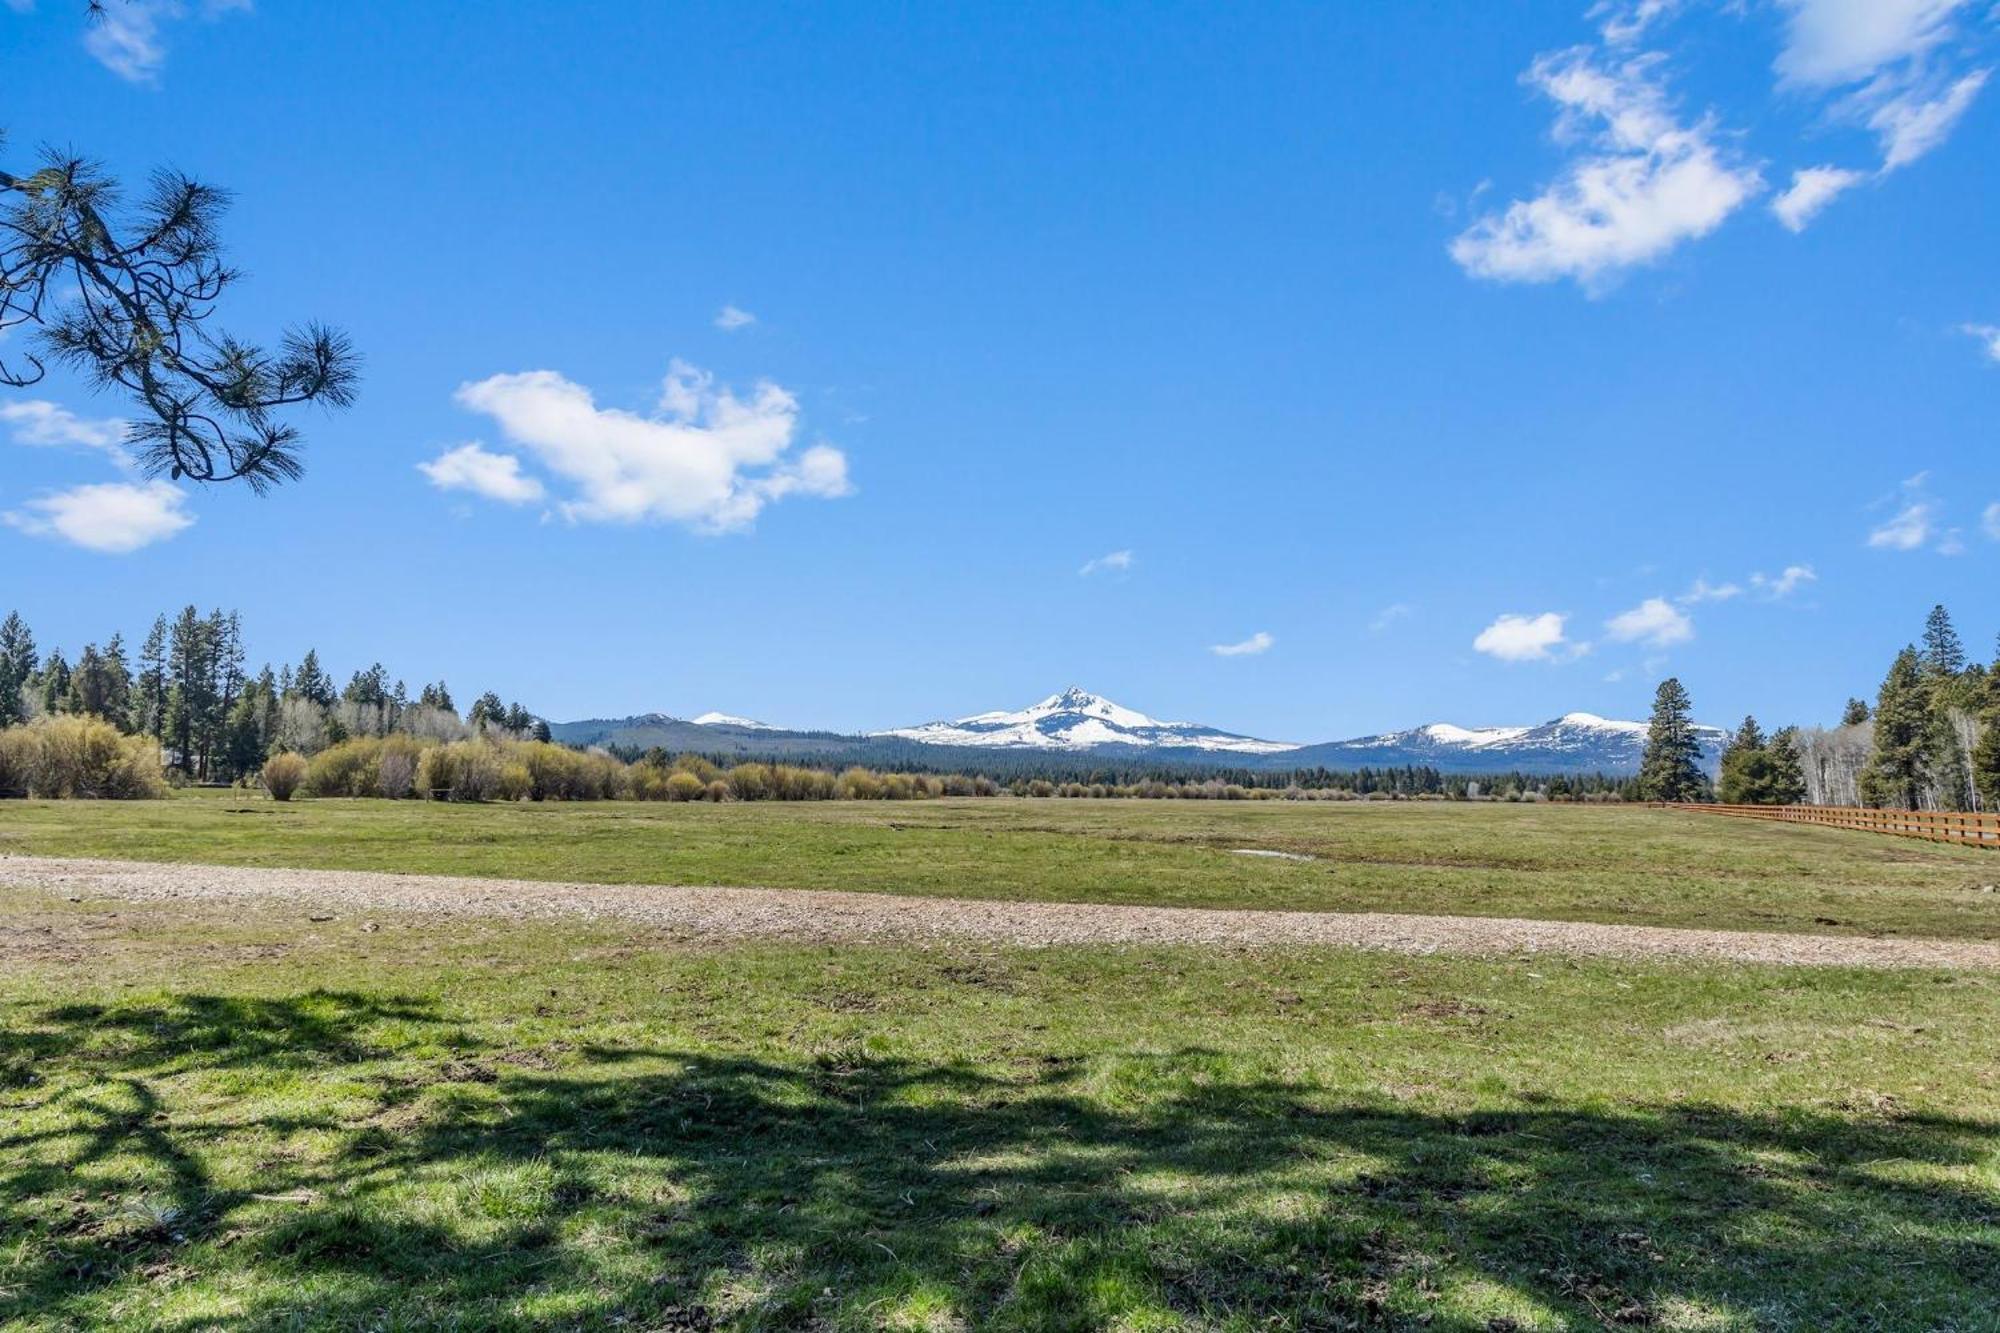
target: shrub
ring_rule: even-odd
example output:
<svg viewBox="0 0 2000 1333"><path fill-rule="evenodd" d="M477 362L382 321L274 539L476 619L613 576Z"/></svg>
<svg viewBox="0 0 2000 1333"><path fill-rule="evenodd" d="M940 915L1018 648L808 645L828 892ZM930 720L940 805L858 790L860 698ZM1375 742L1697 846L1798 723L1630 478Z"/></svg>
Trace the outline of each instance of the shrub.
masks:
<svg viewBox="0 0 2000 1333"><path fill-rule="evenodd" d="M766 799L772 794L771 775L764 765L744 762L731 769L727 776L727 785L735 799L747 801Z"/></svg>
<svg viewBox="0 0 2000 1333"><path fill-rule="evenodd" d="M342 742L323 750L311 758L303 785L304 794L316 797L357 797L374 795L379 789L382 742L371 738L360 738Z"/></svg>
<svg viewBox="0 0 2000 1333"><path fill-rule="evenodd" d="M715 803L720 803L731 799L729 782L719 778L707 784L706 795L708 800Z"/></svg>
<svg viewBox="0 0 2000 1333"><path fill-rule="evenodd" d="M392 736L384 739L377 768L376 794L389 799L406 799L412 795L422 747L413 739L403 736Z"/></svg>
<svg viewBox="0 0 2000 1333"><path fill-rule="evenodd" d="M308 763L298 754L282 751L266 760L260 774L263 785L275 801L288 801L308 775Z"/></svg>
<svg viewBox="0 0 2000 1333"><path fill-rule="evenodd" d="M7 767L20 770L16 777L31 796L55 799L143 799L163 797L167 790L157 746L147 738L127 736L100 718L85 716L46 717L12 731L16 738L6 742Z"/></svg>
<svg viewBox="0 0 2000 1333"><path fill-rule="evenodd" d="M499 787L501 765L496 747L482 740L469 740L433 746L422 753L417 768L417 785L426 796L455 801L477 802L490 799Z"/></svg>
<svg viewBox="0 0 2000 1333"><path fill-rule="evenodd" d="M0 729L0 797L24 797L29 794L37 761L38 744L30 728L23 726Z"/></svg>
<svg viewBox="0 0 2000 1333"><path fill-rule="evenodd" d="M861 800L878 799L881 793L881 785L876 775L859 766L846 769L837 780L836 789L840 799Z"/></svg>
<svg viewBox="0 0 2000 1333"><path fill-rule="evenodd" d="M687 771L676 771L669 775L665 782L666 799L682 802L702 799L706 792L706 787L700 778Z"/></svg>
<svg viewBox="0 0 2000 1333"><path fill-rule="evenodd" d="M494 794L501 800L517 801L527 798L533 786L533 779L527 764L518 760L513 760L501 764Z"/></svg>

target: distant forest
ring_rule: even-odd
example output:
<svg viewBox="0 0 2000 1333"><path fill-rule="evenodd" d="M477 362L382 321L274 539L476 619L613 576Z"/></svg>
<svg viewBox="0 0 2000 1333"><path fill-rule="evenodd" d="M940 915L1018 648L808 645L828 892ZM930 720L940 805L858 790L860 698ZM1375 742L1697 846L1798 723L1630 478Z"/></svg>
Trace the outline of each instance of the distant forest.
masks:
<svg viewBox="0 0 2000 1333"><path fill-rule="evenodd" d="M1007 751L928 745L904 739L667 725L676 746L562 744L558 731L602 729L586 723L557 729L523 705L488 690L461 710L444 680L409 687L375 662L338 683L311 648L295 662L247 671L238 614L190 608L157 618L135 653L119 633L83 646L73 661L58 648L43 653L18 613L0 622L0 791L146 794L161 778L197 785L279 781L308 795L449 795L459 798L815 799L841 796L910 797L944 794L1262 798L1284 795L1373 799L1643 799L1868 805L1947 810L2000 809L2000 650L1991 666L1971 661L1944 607L1932 610L1921 640L1897 653L1873 701L1851 699L1836 727L1786 727L1771 734L1747 717L1723 753L1719 783L1702 769L1688 695L1677 680L1662 682L1639 774L1460 773L1423 765L1345 768L1234 763L1184 753ZM56 751L94 746L106 757L101 781L80 780L88 762Z"/></svg>

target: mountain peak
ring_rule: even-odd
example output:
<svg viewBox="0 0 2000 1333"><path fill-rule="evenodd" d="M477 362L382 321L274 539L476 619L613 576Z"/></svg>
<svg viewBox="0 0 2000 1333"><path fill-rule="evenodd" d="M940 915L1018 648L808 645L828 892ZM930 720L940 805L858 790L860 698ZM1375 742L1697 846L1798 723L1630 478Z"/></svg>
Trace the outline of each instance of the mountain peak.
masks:
<svg viewBox="0 0 2000 1333"><path fill-rule="evenodd" d="M1274 753L1296 747L1226 732L1199 724L1163 721L1121 705L1074 684L1023 709L994 711L876 733L925 743L992 748L1085 750L1105 746L1144 748L1178 748L1258 754Z"/></svg>

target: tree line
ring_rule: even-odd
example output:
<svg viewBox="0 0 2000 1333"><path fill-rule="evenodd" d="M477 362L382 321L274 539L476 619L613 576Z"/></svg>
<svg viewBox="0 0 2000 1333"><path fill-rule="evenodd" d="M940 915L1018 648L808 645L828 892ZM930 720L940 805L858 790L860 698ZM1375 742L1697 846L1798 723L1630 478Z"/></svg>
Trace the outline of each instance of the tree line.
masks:
<svg viewBox="0 0 2000 1333"><path fill-rule="evenodd" d="M1873 702L1850 697L1837 728L1786 727L1767 735L1754 717L1746 717L1727 743L1715 781L1704 771L1687 691L1676 678L1659 685L1636 791L1642 799L1780 805L1806 803L1914 810L2000 810L2000 640L1990 666L1972 660L1945 606L1930 611L1920 638L1895 654Z"/></svg>
<svg viewBox="0 0 2000 1333"><path fill-rule="evenodd" d="M421 685L414 696L378 662L354 673L339 686L312 648L297 662L247 673L239 615L217 609L204 615L191 605L172 616L159 616L134 655L121 633L83 647L72 662L58 647L40 653L32 632L17 612L0 621L0 728L61 716L99 718L122 733L156 741L165 768L188 782L230 782L258 773L268 757L281 751L310 756L352 738L398 736L447 742L480 736L548 741L547 721L489 691L477 697L461 716L444 681Z"/></svg>

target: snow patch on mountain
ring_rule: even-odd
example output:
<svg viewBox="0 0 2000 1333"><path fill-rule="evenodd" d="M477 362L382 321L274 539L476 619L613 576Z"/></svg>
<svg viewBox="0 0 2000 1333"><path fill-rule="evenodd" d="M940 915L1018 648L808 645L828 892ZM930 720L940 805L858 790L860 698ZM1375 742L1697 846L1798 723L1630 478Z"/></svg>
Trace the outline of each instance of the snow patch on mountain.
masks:
<svg viewBox="0 0 2000 1333"><path fill-rule="evenodd" d="M691 719L693 724L703 726L725 726L743 729L773 731L781 729L770 724L744 717L712 711Z"/></svg>
<svg viewBox="0 0 2000 1333"><path fill-rule="evenodd" d="M1009 749L1086 750L1100 747L1183 748L1241 754L1276 754L1298 746L1234 734L1200 724L1159 720L1073 686L1021 710L984 712L950 721L940 721L870 733L929 744Z"/></svg>

